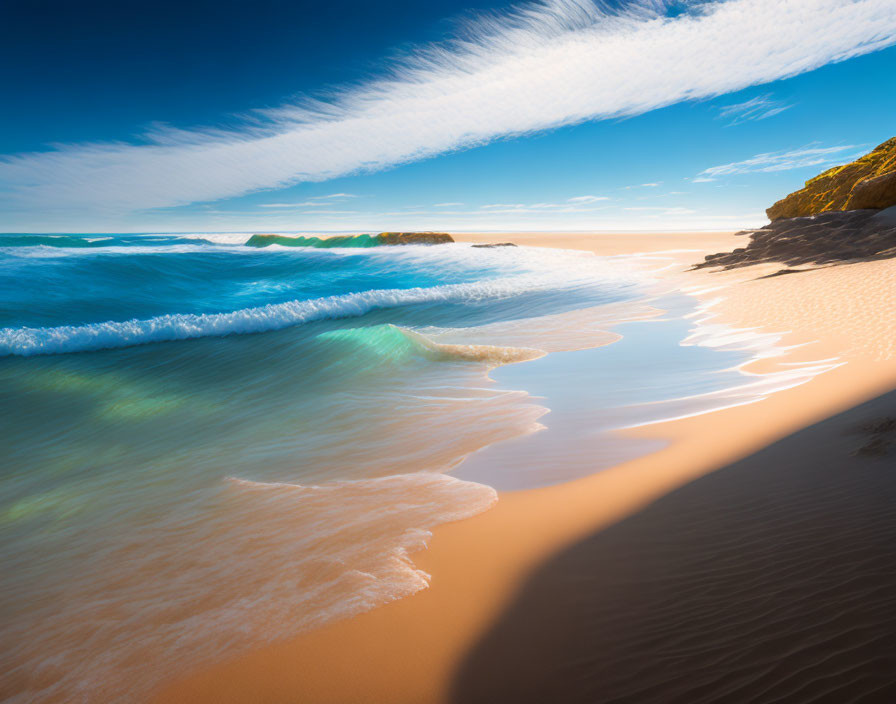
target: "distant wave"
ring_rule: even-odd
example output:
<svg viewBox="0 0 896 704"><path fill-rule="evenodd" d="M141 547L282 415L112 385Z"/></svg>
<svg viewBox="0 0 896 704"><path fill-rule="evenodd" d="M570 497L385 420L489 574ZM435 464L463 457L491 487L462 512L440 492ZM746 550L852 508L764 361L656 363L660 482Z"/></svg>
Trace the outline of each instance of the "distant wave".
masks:
<svg viewBox="0 0 896 704"><path fill-rule="evenodd" d="M542 276L523 275L501 279L421 288L372 290L307 300L297 300L215 314L169 314L141 320L111 321L74 326L0 328L0 356L25 356L68 353L132 346L156 342L272 331L319 320L361 316L375 309L439 302L466 302L510 296L527 291L559 287L556 278L548 279Z"/></svg>
<svg viewBox="0 0 896 704"><path fill-rule="evenodd" d="M198 234L118 235L105 236L66 234L22 234L0 235L0 247L46 247L72 249L119 247L157 246L192 244L207 245L243 245L256 248L263 248L275 245L286 247L328 249L357 248L369 248L384 245L382 235L359 234L355 235L337 235L322 237L309 235L247 234Z"/></svg>
<svg viewBox="0 0 896 704"><path fill-rule="evenodd" d="M154 247L191 244L210 245L216 244L211 240L200 236L160 235L99 236L95 235L37 235L24 234L20 235L0 235L0 248L37 247L46 247L66 249L92 249L116 247Z"/></svg>
<svg viewBox="0 0 896 704"><path fill-rule="evenodd" d="M0 235L0 247L18 247L41 246L64 248L94 248L107 246L113 243L112 237L89 237L70 235Z"/></svg>
<svg viewBox="0 0 896 704"><path fill-rule="evenodd" d="M389 324L359 328L353 328L331 331L319 335L316 339L326 342L346 343L372 353L379 359L399 361L411 355L417 355L437 361L466 361L483 363L494 366L531 360L543 356L544 352L540 350L529 348L486 345L442 344L414 331Z"/></svg>

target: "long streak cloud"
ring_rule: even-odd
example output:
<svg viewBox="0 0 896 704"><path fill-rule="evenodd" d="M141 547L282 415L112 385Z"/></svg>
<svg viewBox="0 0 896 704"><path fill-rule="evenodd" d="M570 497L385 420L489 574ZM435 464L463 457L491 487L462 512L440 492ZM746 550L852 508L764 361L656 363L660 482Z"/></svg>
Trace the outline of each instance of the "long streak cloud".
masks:
<svg viewBox="0 0 896 704"><path fill-rule="evenodd" d="M91 212L111 211L125 212L215 200L307 181L321 181L355 172L380 169L501 138L585 121L635 115L686 100L708 98L788 77L896 44L896 4L891 0L729 0L691 3L683 12L671 17L666 0L642 0L619 13L591 0L550 0L470 23L459 38L422 49L381 78L331 92L327 100L310 100L255 114L238 129L160 130L140 142L63 145L52 150L0 158L0 205L11 208Z"/></svg>

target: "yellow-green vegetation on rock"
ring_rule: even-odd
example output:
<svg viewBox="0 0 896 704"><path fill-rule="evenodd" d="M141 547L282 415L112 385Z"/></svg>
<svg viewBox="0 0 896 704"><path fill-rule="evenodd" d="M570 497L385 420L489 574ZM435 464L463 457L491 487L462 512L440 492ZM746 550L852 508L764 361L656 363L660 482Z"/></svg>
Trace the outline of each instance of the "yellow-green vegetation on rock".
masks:
<svg viewBox="0 0 896 704"><path fill-rule="evenodd" d="M451 243L455 240L447 233L423 232L385 232L377 235L364 234L344 236L327 236L323 237L292 235L262 234L255 234L246 242L247 246L260 248L275 245L291 247L336 248L362 248L393 245L426 244L424 245Z"/></svg>
<svg viewBox="0 0 896 704"><path fill-rule="evenodd" d="M450 243L454 241L452 237L448 233L426 232L384 232L377 235L381 244L386 245L417 244L437 244Z"/></svg>
<svg viewBox="0 0 896 704"><path fill-rule="evenodd" d="M842 211L864 209L881 209L896 205L896 136L880 145L868 154L848 164L832 168L807 181L804 188L789 195L766 210L771 222L786 218L803 217L831 211Z"/></svg>

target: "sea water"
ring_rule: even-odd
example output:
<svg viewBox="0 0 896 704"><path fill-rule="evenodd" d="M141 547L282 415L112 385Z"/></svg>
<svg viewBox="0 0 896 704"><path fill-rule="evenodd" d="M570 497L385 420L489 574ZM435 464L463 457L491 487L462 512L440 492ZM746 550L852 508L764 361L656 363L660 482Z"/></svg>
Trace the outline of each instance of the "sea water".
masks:
<svg viewBox="0 0 896 704"><path fill-rule="evenodd" d="M769 391L737 369L756 352L749 344L693 344L693 299L662 294L643 261L528 248L477 248L467 245L370 247L369 238L332 249L308 238L262 248L246 246L248 235L0 235L0 529L3 695L14 701L137 701L158 682L188 668L370 609L425 588L428 578L411 560L438 524L473 516L497 502L496 489L533 487L581 476L652 448L613 436L614 429L759 397Z"/></svg>

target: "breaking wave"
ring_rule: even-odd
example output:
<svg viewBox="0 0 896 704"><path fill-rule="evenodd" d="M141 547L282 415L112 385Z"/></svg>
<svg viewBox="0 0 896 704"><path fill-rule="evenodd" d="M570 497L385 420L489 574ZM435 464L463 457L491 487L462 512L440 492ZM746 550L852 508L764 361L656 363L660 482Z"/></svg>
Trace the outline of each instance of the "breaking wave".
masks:
<svg viewBox="0 0 896 704"><path fill-rule="evenodd" d="M524 275L502 279L428 287L371 290L306 300L297 300L222 313L200 314L169 314L141 320L113 321L73 326L0 328L0 356L27 356L79 352L132 346L156 342L272 331L320 320L361 316L375 309L405 306L422 303L446 302L459 303L505 297L527 291L556 287L556 281L550 282L541 277ZM462 346L456 346L455 355L463 354Z"/></svg>
<svg viewBox="0 0 896 704"><path fill-rule="evenodd" d="M379 360L400 361L412 356L418 356L434 361L464 361L484 363L493 366L532 360L545 355L543 351L530 348L474 344L445 344L436 342L417 332L389 324L359 328L349 328L322 333L316 340L331 344L349 345L356 349L372 354Z"/></svg>

